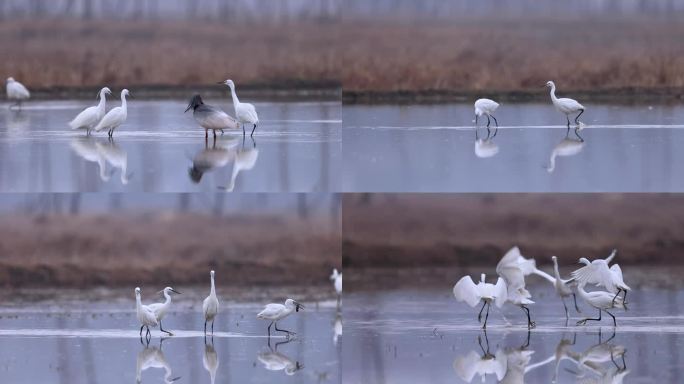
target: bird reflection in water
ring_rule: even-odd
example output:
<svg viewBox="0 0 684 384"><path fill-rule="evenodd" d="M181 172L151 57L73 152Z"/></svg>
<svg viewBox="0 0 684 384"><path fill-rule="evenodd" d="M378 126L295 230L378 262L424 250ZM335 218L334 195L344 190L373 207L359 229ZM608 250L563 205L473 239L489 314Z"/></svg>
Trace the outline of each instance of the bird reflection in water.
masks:
<svg viewBox="0 0 684 384"><path fill-rule="evenodd" d="M120 169L120 178L122 185L127 185L133 175L127 172L127 152L122 148L116 144L113 138L110 138L106 141L100 141L96 142L99 151L110 166L115 169L111 172L114 173L116 169Z"/></svg>
<svg viewBox="0 0 684 384"><path fill-rule="evenodd" d="M107 182L111 176L106 170L106 160L98 148L96 139L91 136L89 137L80 137L73 139L70 143L71 148L77 156L88 162L92 162L98 164L100 181Z"/></svg>
<svg viewBox="0 0 684 384"><path fill-rule="evenodd" d="M286 375L290 376L295 374L295 373L303 368L303 365L282 353L278 352L278 346L289 343L296 339L291 339L281 342L275 343L275 348L271 348L271 339L269 336L268 341L268 351L259 353L257 357L259 361L264 367L266 369L272 371L284 371Z"/></svg>
<svg viewBox="0 0 684 384"><path fill-rule="evenodd" d="M611 337L604 341L601 340L601 330L599 327L599 342L581 353L576 355L576 365L580 372L575 373L577 379L584 379L589 373L596 382L601 382L617 384L622 383L624 379L630 372L627 368L625 359L626 349L624 346L612 343L610 342L615 339L616 334L614 329Z"/></svg>
<svg viewBox="0 0 684 384"><path fill-rule="evenodd" d="M475 145L474 149L475 155L479 158L489 158L495 156L499 151L499 146L493 142L494 137L498 134L498 128L492 136L489 129L487 129L487 134L486 138L482 139L478 137L478 130L476 126L475 133Z"/></svg>
<svg viewBox="0 0 684 384"><path fill-rule="evenodd" d="M338 344L339 337L342 336L343 330L342 317L341 312L338 306L338 308L335 319L333 325L333 331L334 333L333 338L333 342L335 346Z"/></svg>
<svg viewBox="0 0 684 384"><path fill-rule="evenodd" d="M105 140L98 140L91 136L87 137L79 137L72 140L70 144L71 148L77 156L88 162L92 162L98 164L98 171L101 181L105 182L109 181L112 175L119 169L121 174L120 179L123 185L128 184L132 176L127 169L127 153L123 148L116 144L112 138ZM107 172L107 164L112 167L111 171Z"/></svg>
<svg viewBox="0 0 684 384"><path fill-rule="evenodd" d="M219 362L218 355L214 347L213 342L213 336L212 338L212 342L208 343L205 336L205 346L203 358L203 363L204 367L209 373L211 381L211 384L215 384L216 374L217 370L220 364Z"/></svg>
<svg viewBox="0 0 684 384"><path fill-rule="evenodd" d="M163 339L161 339L158 347L152 347L147 343L140 342L143 344L143 350L140 351L137 356L136 373L136 383L140 384L142 381L142 372L150 368L160 368L165 370L164 379L164 383L171 383L180 379L181 377L172 378L172 370L162 351L162 347Z"/></svg>
<svg viewBox="0 0 684 384"><path fill-rule="evenodd" d="M255 166L259 152L256 146L256 141L250 137L251 145L246 144L244 136L240 146L239 139L234 139L227 141L215 140L210 148L207 140L205 143L205 148L196 154L192 160L192 166L188 171L190 179L195 183L199 183L205 173L224 167L232 162L232 174L227 186L221 186L218 188L229 191L233 191L237 177L242 170L250 170Z"/></svg>
<svg viewBox="0 0 684 384"><path fill-rule="evenodd" d="M579 154L582 150L585 144L584 140L575 129L574 131L575 137L570 137L570 130L568 127L565 137L556 145L552 151L549 162L549 165L545 167L548 173L552 173L555 169L555 164L557 156L566 157L573 156Z"/></svg>

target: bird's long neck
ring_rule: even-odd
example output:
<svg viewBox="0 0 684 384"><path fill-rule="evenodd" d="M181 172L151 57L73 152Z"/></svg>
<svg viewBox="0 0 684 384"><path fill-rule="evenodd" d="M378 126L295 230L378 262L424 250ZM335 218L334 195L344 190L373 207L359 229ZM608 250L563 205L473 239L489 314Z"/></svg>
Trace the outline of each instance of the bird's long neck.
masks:
<svg viewBox="0 0 684 384"><path fill-rule="evenodd" d="M211 278L211 288L210 295L212 296L216 296L215 285L215 281L213 275Z"/></svg>
<svg viewBox="0 0 684 384"><path fill-rule="evenodd" d="M557 280L561 280L559 271L558 264L556 259L553 259L554 267L554 275Z"/></svg>
<svg viewBox="0 0 684 384"><path fill-rule="evenodd" d="M555 90L556 90L555 84L554 83L551 87L550 94L552 101L556 102L558 100L555 94Z"/></svg>
<svg viewBox="0 0 684 384"><path fill-rule="evenodd" d="M105 108L106 98L105 93L106 92L102 91L99 96L100 98L97 108L99 109L97 110L104 110Z"/></svg>
<svg viewBox="0 0 684 384"><path fill-rule="evenodd" d="M240 103L236 93L235 88L234 86L230 86L232 99L233 101L234 107L237 108L237 105Z"/></svg>
<svg viewBox="0 0 684 384"><path fill-rule="evenodd" d="M121 106L124 111L128 110L127 109L126 95L124 94L122 94L121 97Z"/></svg>
<svg viewBox="0 0 684 384"><path fill-rule="evenodd" d="M164 305L168 305L170 304L172 299L171 300L171 296L165 289L164 294L165 300Z"/></svg>
<svg viewBox="0 0 684 384"><path fill-rule="evenodd" d="M141 296L138 294L136 294L136 309L140 309L142 305L141 300Z"/></svg>
<svg viewBox="0 0 684 384"><path fill-rule="evenodd" d="M587 292L584 289L584 284L578 284L577 289L579 296L586 300L587 296Z"/></svg>

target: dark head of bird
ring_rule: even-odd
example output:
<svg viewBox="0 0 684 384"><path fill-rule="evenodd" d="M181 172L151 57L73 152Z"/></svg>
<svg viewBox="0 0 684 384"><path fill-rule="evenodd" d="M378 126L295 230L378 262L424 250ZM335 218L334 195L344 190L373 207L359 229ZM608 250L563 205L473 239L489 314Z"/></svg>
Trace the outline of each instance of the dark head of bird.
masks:
<svg viewBox="0 0 684 384"><path fill-rule="evenodd" d="M188 173L190 178L192 182L196 184L200 182L203 175L203 171L202 171L196 167L193 166L188 169Z"/></svg>
<svg viewBox="0 0 684 384"><path fill-rule="evenodd" d="M198 107L204 104L202 99L200 95L198 94L194 94L196 95L193 95L189 102L189 104L185 112L189 111L190 109L194 110Z"/></svg>

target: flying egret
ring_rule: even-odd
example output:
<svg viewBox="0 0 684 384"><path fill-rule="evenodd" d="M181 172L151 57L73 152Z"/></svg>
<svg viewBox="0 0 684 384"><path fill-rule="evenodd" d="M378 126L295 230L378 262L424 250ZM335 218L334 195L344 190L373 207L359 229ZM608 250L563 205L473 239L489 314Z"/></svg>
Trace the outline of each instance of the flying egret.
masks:
<svg viewBox="0 0 684 384"><path fill-rule="evenodd" d="M21 83L17 81L12 77L8 77L6 81L6 91L8 100L14 100L15 102L14 106L22 107L21 106L22 101L30 99L30 93L25 86Z"/></svg>
<svg viewBox="0 0 684 384"><path fill-rule="evenodd" d="M174 334L163 329L162 324L162 320L170 309L172 299L171 298L171 293L180 294L180 293L171 287L167 287L157 293L163 293L165 300L163 303L157 303L149 304L147 307L152 310L159 324L160 331L164 332L170 335Z"/></svg>
<svg viewBox="0 0 684 384"><path fill-rule="evenodd" d="M557 259L558 258L554 255L552 259L554 266L554 276L555 278L554 287L557 293L560 297L564 306L566 317L567 319L569 316L567 307L565 302L565 298L572 295L576 311L581 314L581 312L577 305L576 295L570 286L574 281L573 279L563 280L560 276Z"/></svg>
<svg viewBox="0 0 684 384"><path fill-rule="evenodd" d="M598 291L588 292L584 290L584 283L579 281L577 289L580 296L591 306L599 310L599 318L586 318L577 322L577 325L584 325L588 321L601 321L601 311L605 312L612 317L615 327L616 325L616 319L614 315L607 310L610 309L616 308L621 309L625 309L623 298L613 296L612 292Z"/></svg>
<svg viewBox="0 0 684 384"><path fill-rule="evenodd" d="M147 306L143 305L141 301L141 289L138 287L135 288L136 304L136 312L137 318L141 325L140 332L140 336L142 339L142 332L143 328L147 327L146 336L152 336L149 328L151 326L156 326L158 323L157 318L154 313L154 311Z"/></svg>
<svg viewBox="0 0 684 384"><path fill-rule="evenodd" d="M205 348L203 358L203 367L210 373L211 384L215 383L216 374L220 363L218 356L213 344L207 343L205 338Z"/></svg>
<svg viewBox="0 0 684 384"><path fill-rule="evenodd" d="M572 272L572 277L576 280L578 284L594 284L600 286L604 286L609 292L614 293L616 299L620 292L624 292L622 301L626 303L626 294L631 288L624 283L621 269L617 263L613 265L609 268L608 266L616 254L617 250L613 250L609 256L605 259L597 259L590 262L585 258L580 258L579 262L586 265Z"/></svg>
<svg viewBox="0 0 684 384"><path fill-rule="evenodd" d="M301 308L303 311L304 306L298 302L292 299L287 299L284 304L273 303L267 304L261 312L257 314L257 318L267 320L272 320L268 327L268 334L270 338L270 332L271 326L275 324L275 331L284 332L289 335L297 333L286 330L279 329L276 322L288 316L293 312L298 312Z"/></svg>
<svg viewBox="0 0 684 384"><path fill-rule="evenodd" d="M219 309L219 302L216 294L215 285L215 271L211 269L210 273L211 287L209 296L203 301L203 312L205 320L204 329L205 337L206 333L207 322L211 321L211 331L213 336L214 322L215 318L218 313Z"/></svg>
<svg viewBox="0 0 684 384"><path fill-rule="evenodd" d="M238 121L242 124L243 128L243 136L245 133L244 124L253 124L252 136L259 121L257 113L253 104L247 103L241 103L238 98L235 89L235 83L229 79L222 82L218 84L225 84L230 88L236 117Z"/></svg>
<svg viewBox="0 0 684 384"><path fill-rule="evenodd" d="M567 98L557 98L555 94L556 87L554 81L548 81L545 86L550 87L550 94L552 102L556 109L560 112L566 115L567 122L568 128L570 125L569 115L575 113L580 112L575 118L575 123L579 126L580 122L578 120L580 116L584 113L585 109L580 103L573 99Z"/></svg>
<svg viewBox="0 0 684 384"><path fill-rule="evenodd" d="M494 135L495 137L498 130L498 122L493 114L499 106L499 103L487 98L482 98L475 101L474 105L475 111L475 124L477 129L478 117L485 115L487 118L487 129L489 133L490 121L490 117L495 120L496 127Z"/></svg>
<svg viewBox="0 0 684 384"><path fill-rule="evenodd" d="M208 129L213 131L214 138L216 138L216 131L219 130L223 133L223 129L238 129L239 125L238 121L230 116L219 108L206 104L203 101L199 94L193 95L185 112L189 111L191 108L193 111L193 117L205 131L205 138L208 138Z"/></svg>
<svg viewBox="0 0 684 384"><path fill-rule="evenodd" d="M337 300L339 306L340 299L342 292L342 273L339 273L337 269L335 268L334 268L332 273L329 278L332 282L333 280L333 285L338 297Z"/></svg>
<svg viewBox="0 0 684 384"><path fill-rule="evenodd" d="M474 309L482 301L482 306L478 316L478 322L481 322L481 315L486 305L487 310L483 327L485 330L487 323L489 310L492 300L498 308L501 308L507 299L507 294L505 282L502 278L498 278L496 284L486 283L486 277L484 273L481 276L480 282L476 285L470 276L464 276L453 286L453 294L458 301L463 301Z"/></svg>
<svg viewBox="0 0 684 384"><path fill-rule="evenodd" d="M111 90L107 87L103 87L99 93L99 102L97 106L92 106L87 108L78 114L68 125L73 129L85 129L88 136L91 129L95 127L105 114L106 95L111 94Z"/></svg>
<svg viewBox="0 0 684 384"><path fill-rule="evenodd" d="M124 89L121 93L121 106L114 108L107 112L100 122L93 129L98 132L107 128L109 137L112 137L115 129L117 128L125 122L127 117L127 108L126 97L129 93L128 89Z"/></svg>

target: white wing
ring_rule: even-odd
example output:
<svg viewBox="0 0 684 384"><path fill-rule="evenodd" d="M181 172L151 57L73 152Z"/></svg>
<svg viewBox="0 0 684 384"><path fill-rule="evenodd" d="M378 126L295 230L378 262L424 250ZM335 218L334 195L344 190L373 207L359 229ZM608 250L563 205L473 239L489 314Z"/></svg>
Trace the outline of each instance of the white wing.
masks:
<svg viewBox="0 0 684 384"><path fill-rule="evenodd" d="M115 107L107 113L97 125L94 129L98 131L109 128L119 126L123 121L125 116L123 111L121 107Z"/></svg>
<svg viewBox="0 0 684 384"><path fill-rule="evenodd" d="M467 303L470 307L475 307L480 302L481 298L480 292L470 276L464 276L457 282L453 288L453 293L455 297L458 301L463 301Z"/></svg>
<svg viewBox="0 0 684 384"><path fill-rule="evenodd" d="M625 289L630 290L630 287L629 287L624 283L623 276L620 266L617 264L615 264L609 268L612 271L613 275L613 281L615 282L616 286L619 286Z"/></svg>
<svg viewBox="0 0 684 384"><path fill-rule="evenodd" d="M604 260L593 260L590 264L572 272L571 276L577 280L579 285L589 284L604 285L608 291L615 292L616 289L615 284L612 278L612 274Z"/></svg>
<svg viewBox="0 0 684 384"><path fill-rule="evenodd" d="M30 97L30 93L24 85L16 81L7 84L7 94L9 98L18 99L27 99Z"/></svg>
<svg viewBox="0 0 684 384"><path fill-rule="evenodd" d="M284 310L285 310L285 306L281 304L276 304L272 303L267 305L266 305L264 309L256 316L259 318L269 318L274 317L278 315Z"/></svg>
<svg viewBox="0 0 684 384"><path fill-rule="evenodd" d="M567 98L559 98L558 101L560 103L566 108L574 110L583 109L585 108L580 104L580 103L573 99Z"/></svg>
<svg viewBox="0 0 684 384"><path fill-rule="evenodd" d="M76 129L84 127L89 127L93 125L97 124L98 120L97 111L97 107L93 106L87 108L77 115L69 124L72 129Z"/></svg>
<svg viewBox="0 0 684 384"><path fill-rule="evenodd" d="M258 123L258 116L254 106L248 103L240 103L237 109L236 114L238 119L249 123L254 124Z"/></svg>
<svg viewBox="0 0 684 384"><path fill-rule="evenodd" d="M498 278L496 283L494 287L495 304L499 309L503 306L507 299L507 288L504 279Z"/></svg>

